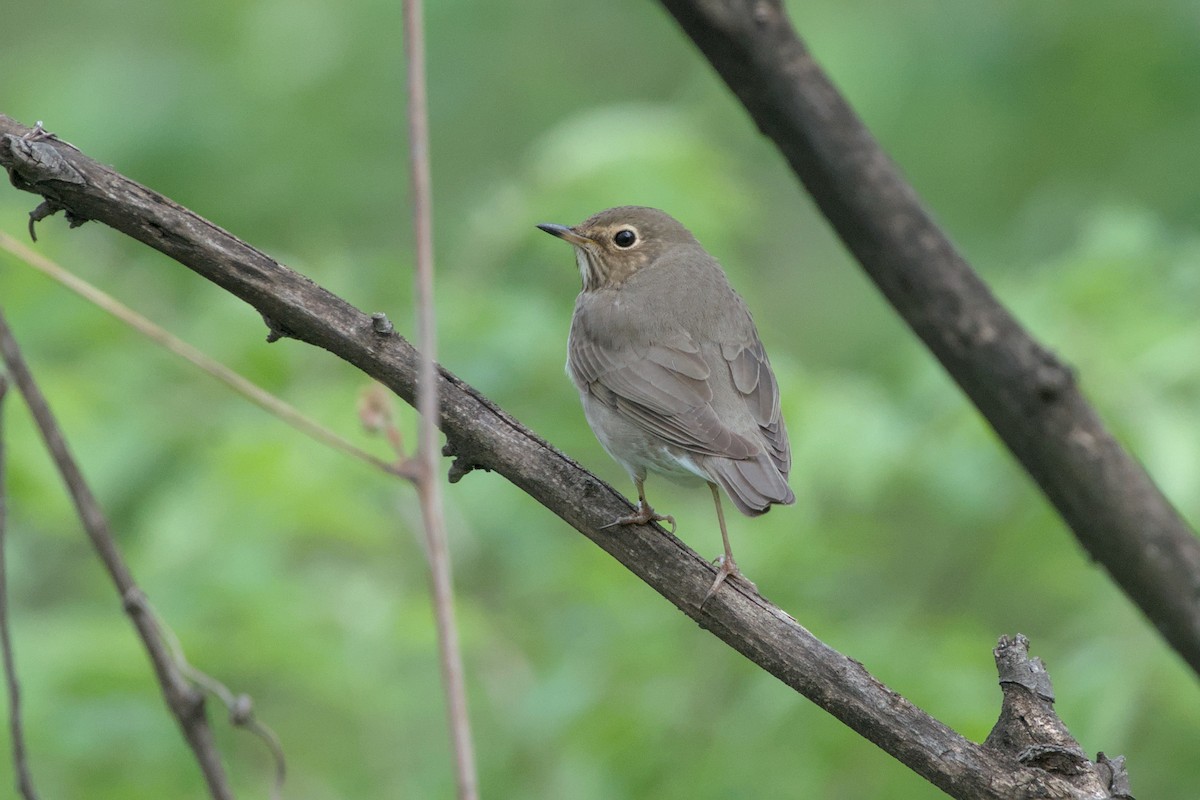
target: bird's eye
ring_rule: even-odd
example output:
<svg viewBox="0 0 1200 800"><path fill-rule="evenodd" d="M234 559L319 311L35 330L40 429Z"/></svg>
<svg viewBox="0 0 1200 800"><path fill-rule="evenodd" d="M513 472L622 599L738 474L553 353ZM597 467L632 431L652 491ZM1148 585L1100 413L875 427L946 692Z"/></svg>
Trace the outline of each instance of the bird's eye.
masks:
<svg viewBox="0 0 1200 800"><path fill-rule="evenodd" d="M626 228L618 231L614 236L613 240L618 247L625 248L631 247L636 241L637 237L634 231Z"/></svg>

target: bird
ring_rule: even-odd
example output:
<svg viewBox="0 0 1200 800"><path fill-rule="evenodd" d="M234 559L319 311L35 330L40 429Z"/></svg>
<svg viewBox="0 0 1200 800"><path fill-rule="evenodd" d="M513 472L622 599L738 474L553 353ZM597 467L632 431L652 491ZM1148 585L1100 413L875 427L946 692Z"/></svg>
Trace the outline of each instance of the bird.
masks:
<svg viewBox="0 0 1200 800"><path fill-rule="evenodd" d="M663 521L675 529L675 518L656 512L647 501L644 485L649 472L683 483L706 482L712 494L724 547L713 583L699 605L702 609L731 575L753 586L741 573L733 557L721 501L722 489L740 512L751 517L766 513L772 505L796 502L787 480L791 467L790 443L782 414L778 384L746 302L732 288L721 265L683 224L662 210L641 206L623 206L600 211L574 227L543 222L536 227L573 245L582 282L570 326L566 369L580 396L586 420L607 453L630 475L639 496L636 511L604 527Z"/></svg>

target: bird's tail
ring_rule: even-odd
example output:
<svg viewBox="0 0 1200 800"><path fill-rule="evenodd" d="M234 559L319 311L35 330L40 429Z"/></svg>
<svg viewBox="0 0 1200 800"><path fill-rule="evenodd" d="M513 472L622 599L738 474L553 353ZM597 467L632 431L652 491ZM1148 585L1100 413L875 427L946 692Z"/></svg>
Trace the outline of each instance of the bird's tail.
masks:
<svg viewBox="0 0 1200 800"><path fill-rule="evenodd" d="M713 480L721 486L739 510L747 516L757 516L767 512L772 504L791 504L795 502L795 496L772 459L765 453L753 459L738 460L715 457L706 459L704 466Z"/></svg>

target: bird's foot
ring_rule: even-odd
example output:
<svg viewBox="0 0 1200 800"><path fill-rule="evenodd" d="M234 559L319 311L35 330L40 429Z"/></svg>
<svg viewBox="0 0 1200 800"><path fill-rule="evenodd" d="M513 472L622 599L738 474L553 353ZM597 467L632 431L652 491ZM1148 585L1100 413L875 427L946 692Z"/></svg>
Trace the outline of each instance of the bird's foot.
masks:
<svg viewBox="0 0 1200 800"><path fill-rule="evenodd" d="M670 526L670 532L674 535L676 528L676 523L673 516L657 514L648 503L639 502L635 513L619 518L608 525L602 526L601 530L620 525L645 524L651 522L667 522Z"/></svg>
<svg viewBox="0 0 1200 800"><path fill-rule="evenodd" d="M746 584L757 594L758 590L756 585L744 576L732 558L721 555L716 560L717 574L713 583L700 604L701 610L715 594L723 583L730 577L737 578Z"/></svg>

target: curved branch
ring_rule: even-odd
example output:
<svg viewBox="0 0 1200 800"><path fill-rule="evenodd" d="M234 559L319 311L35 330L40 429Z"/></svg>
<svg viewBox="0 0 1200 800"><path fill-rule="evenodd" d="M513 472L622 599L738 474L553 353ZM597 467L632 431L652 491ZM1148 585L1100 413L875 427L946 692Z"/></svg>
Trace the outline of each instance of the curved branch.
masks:
<svg viewBox="0 0 1200 800"><path fill-rule="evenodd" d="M1137 461L1113 437L1078 388L1074 371L1037 340L1001 305L920 204L920 200L798 38L779 0L660 0L748 110L761 131L775 143L869 277L969 397L1064 519L1088 553L1102 565L1196 673L1200 673L1200 541Z"/></svg>
<svg viewBox="0 0 1200 800"><path fill-rule="evenodd" d="M700 625L951 795L962 798L1095 797L1054 773L1024 766L1012 754L972 743L880 683L861 664L828 647L778 607L740 585L721 591L700 608L715 573L714 566L657 525L629 526L617 532L607 524L632 508L617 492L536 435L467 384L439 366L439 425L447 438L446 454L455 456L451 482L475 468L496 471L593 541ZM414 404L421 358L409 342L331 293L188 210L58 142L26 136L30 130L0 115L0 160L16 186L46 198L35 214L40 218L56 209L64 209L73 225L95 219L154 247L252 305L265 317L273 339L285 335L322 347L388 386L409 404Z"/></svg>

